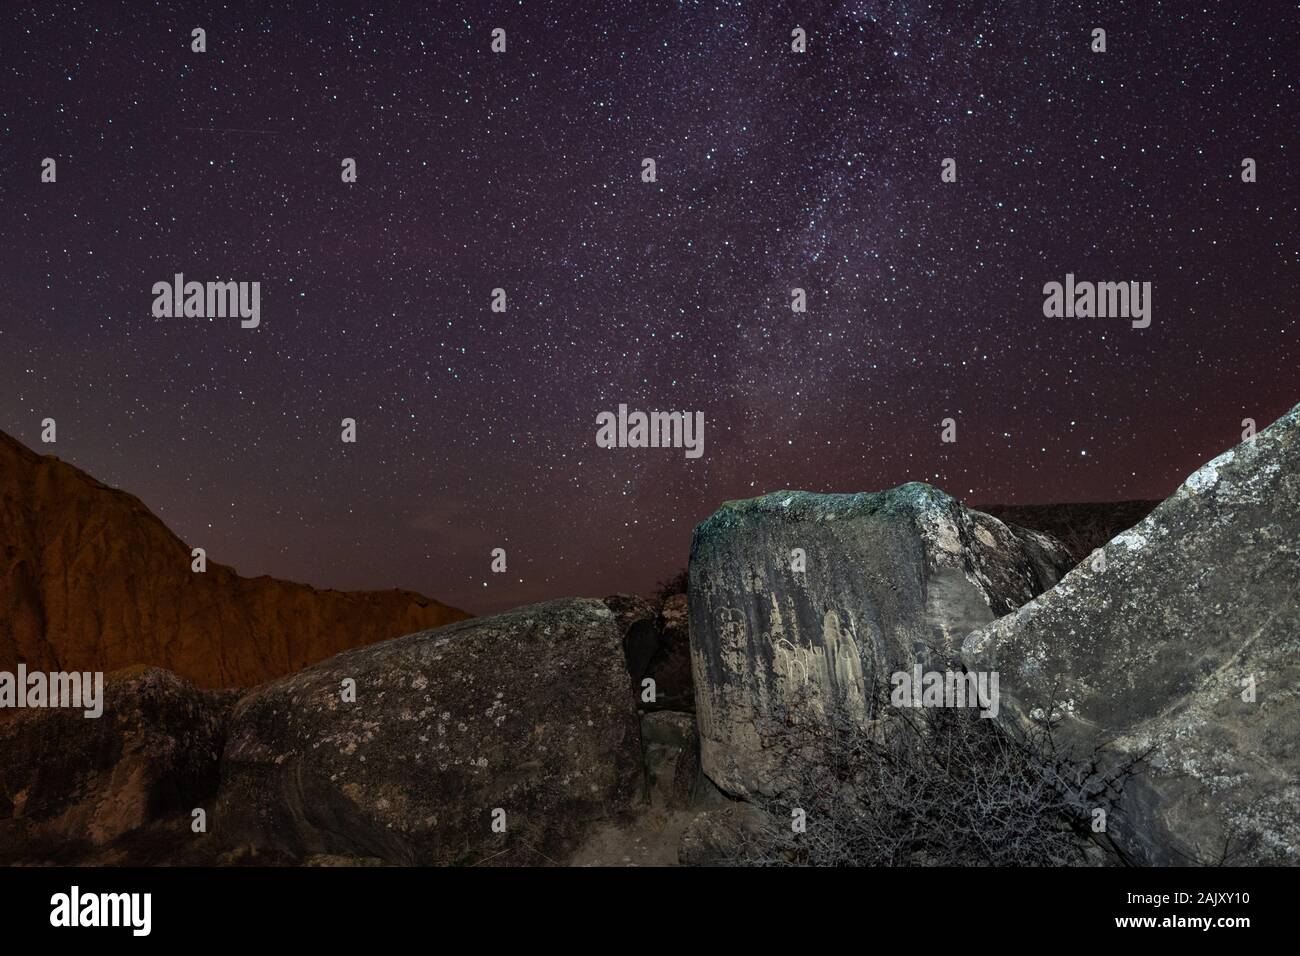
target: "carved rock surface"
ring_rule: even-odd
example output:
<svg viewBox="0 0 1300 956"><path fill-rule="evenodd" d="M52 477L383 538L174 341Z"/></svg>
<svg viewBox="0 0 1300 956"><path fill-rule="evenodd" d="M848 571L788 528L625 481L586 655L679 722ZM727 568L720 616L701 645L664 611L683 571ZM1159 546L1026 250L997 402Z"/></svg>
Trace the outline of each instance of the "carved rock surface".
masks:
<svg viewBox="0 0 1300 956"><path fill-rule="evenodd" d="M971 630L1004 615L1057 582L1071 562L1066 550L1052 539L971 510L929 484L911 483L877 494L828 495L789 491L728 503L696 528L691 549L689 600L691 653L703 771L724 790L738 797L773 792L790 755L781 738L772 739L758 728L796 705L807 715L832 705L866 721L871 687L916 664L943 670L960 652L960 642ZM794 570L794 549L806 556L806 571Z"/></svg>

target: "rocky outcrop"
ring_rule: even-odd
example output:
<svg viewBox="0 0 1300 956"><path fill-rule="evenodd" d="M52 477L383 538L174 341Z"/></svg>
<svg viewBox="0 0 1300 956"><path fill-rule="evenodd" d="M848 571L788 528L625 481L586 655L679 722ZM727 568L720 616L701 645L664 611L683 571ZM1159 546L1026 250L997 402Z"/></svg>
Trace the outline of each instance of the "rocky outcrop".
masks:
<svg viewBox="0 0 1300 956"><path fill-rule="evenodd" d="M224 718L235 698L232 692L204 692L158 668L110 674L103 687L103 713L91 719L80 709L0 709L0 862L49 858L65 862L159 821L180 815L188 825L194 809L210 812L218 781L218 764L224 737ZM175 830L186 836L193 832L189 825Z"/></svg>
<svg viewBox="0 0 1300 956"><path fill-rule="evenodd" d="M642 759L635 699L631 692L615 614L599 600L570 599L531 606L353 650L248 693L233 712L224 760L216 829L223 841L305 857L314 854L373 857L400 864L546 863L563 861L592 824L627 809L642 793Z"/></svg>
<svg viewBox="0 0 1300 956"><path fill-rule="evenodd" d="M0 670L12 670L22 661L32 670L110 671L137 665L161 666L202 687L245 686L286 674L343 650L469 617L466 613L407 591L344 592L319 590L266 577L242 578L232 569L209 561L205 573L191 571L191 550L135 497L108 487L52 456L40 456L0 433Z"/></svg>
<svg viewBox="0 0 1300 956"><path fill-rule="evenodd" d="M1100 771L1107 776L1126 766L1138 770L1118 797L1104 802L1109 839L1133 862L1166 865L1185 863L1300 863L1300 567L1300 410L1298 406L1259 435L1205 465L1141 523L1113 540L1040 598L966 638L964 655L969 666L1001 672L1002 717L1029 726L1048 717L1059 722L1053 734L1082 758L1103 747Z"/></svg>
<svg viewBox="0 0 1300 956"><path fill-rule="evenodd" d="M727 792L742 797L772 790L788 757L781 736L769 740L760 729L796 706L809 716L833 707L866 722L873 683L916 664L943 669L959 653L961 639L973 629L1002 616L1054 584L1072 562L1062 547L1051 539L970 510L932 486L914 483L876 494L824 495L790 491L729 503L695 529L690 562L690 638L703 771Z"/></svg>

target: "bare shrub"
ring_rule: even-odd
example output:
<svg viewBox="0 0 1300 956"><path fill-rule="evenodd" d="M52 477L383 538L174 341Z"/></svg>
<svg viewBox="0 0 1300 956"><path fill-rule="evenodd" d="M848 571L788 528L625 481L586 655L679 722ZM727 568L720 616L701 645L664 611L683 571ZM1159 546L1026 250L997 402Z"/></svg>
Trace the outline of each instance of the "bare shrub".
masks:
<svg viewBox="0 0 1300 956"><path fill-rule="evenodd" d="M681 594L687 594L689 589L689 571L684 568L659 583L656 587L655 598L661 603L674 596Z"/></svg>
<svg viewBox="0 0 1300 956"><path fill-rule="evenodd" d="M815 712L798 703L763 723L759 734L792 755L774 795L754 801L766 812L766 823L741 833L727 863L741 865L880 866L1017 866L1080 865L1114 858L1112 848L1099 846L1091 830L1092 808L1111 805L1135 764L1102 773L1100 752L1081 762L1056 750L1049 725L1026 735L969 710L952 708L910 709L891 707L884 687L877 690L866 722L850 717L843 708ZM806 832L792 833L792 812L800 808L806 815Z"/></svg>

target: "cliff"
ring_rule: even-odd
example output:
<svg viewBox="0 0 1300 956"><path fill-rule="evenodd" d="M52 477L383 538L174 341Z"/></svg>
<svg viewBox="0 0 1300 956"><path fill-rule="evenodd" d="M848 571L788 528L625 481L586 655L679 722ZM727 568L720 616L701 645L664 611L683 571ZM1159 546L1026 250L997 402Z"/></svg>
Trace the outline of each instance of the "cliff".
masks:
<svg viewBox="0 0 1300 956"><path fill-rule="evenodd" d="M287 674L347 649L465 619L469 614L407 590L339 592L264 577L248 578L210 560L204 573L191 571L191 550L136 497L109 487L56 457L39 455L0 432L0 670L12 670L22 661L31 669L111 671L134 665L161 666L203 687L246 686Z"/></svg>

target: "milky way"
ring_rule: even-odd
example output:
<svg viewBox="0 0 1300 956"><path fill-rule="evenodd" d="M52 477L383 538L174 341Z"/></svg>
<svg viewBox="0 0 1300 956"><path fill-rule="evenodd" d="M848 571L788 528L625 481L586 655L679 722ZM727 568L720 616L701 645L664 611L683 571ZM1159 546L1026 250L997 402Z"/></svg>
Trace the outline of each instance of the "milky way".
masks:
<svg viewBox="0 0 1300 956"><path fill-rule="evenodd" d="M332 587L408 587L478 612L554 596L645 590L686 563L691 528L724 501L784 488L860 492L923 479L975 504L1163 497L1200 462L1239 441L1245 417L1264 426L1300 399L1297 336L1297 13L1293 4L1092 4L412 4L355 13L299 1L209 12L200 4L9 5L0 18L0 428L137 495L187 541L246 574L268 573ZM596 416L619 406L703 412L707 450L696 460L670 449L597 448ZM1153 323L1043 316L1043 285L1066 277L1153 283ZM152 316L151 285L174 276L261 282L261 321ZM57 444L39 442L44 417L58 421ZM340 442L340 421L356 418L357 443ZM490 572L495 547L507 549L508 573ZM57 182L41 183L42 158L57 160ZM807 312L791 311L791 289L807 290ZM356 159L357 183L341 181L343 158ZM807 31L807 53L791 51L793 28ZM944 418L956 421L956 443L939 440ZM206 30L206 53L191 51L193 28ZM1258 181L1241 181L1245 157L1257 161ZM1091 51L1095 27L1106 29L1107 52ZM941 181L943 159L956 160L957 182ZM494 288L506 291L506 312L489 309ZM490 50L495 27L506 30L506 52ZM643 159L655 159L656 182L642 182Z"/></svg>

